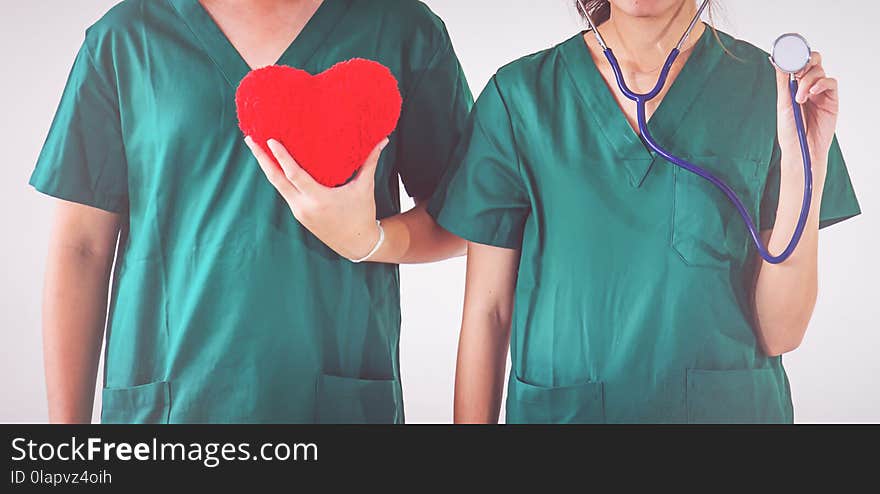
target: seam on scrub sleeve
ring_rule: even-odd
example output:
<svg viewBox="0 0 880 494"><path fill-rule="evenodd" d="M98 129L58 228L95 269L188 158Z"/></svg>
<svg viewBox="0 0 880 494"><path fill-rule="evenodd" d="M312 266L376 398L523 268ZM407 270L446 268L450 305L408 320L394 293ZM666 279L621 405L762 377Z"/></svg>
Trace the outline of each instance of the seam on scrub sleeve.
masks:
<svg viewBox="0 0 880 494"><path fill-rule="evenodd" d="M441 45L436 48L426 64L423 67L419 76L411 85L407 92L407 96L410 92L415 93L420 89L421 85L425 79L430 68L435 66L442 50L445 54L452 46L451 41L445 23L428 8L431 17L441 25L437 26L431 26L441 33Z"/></svg>
<svg viewBox="0 0 880 494"><path fill-rule="evenodd" d="M524 186L526 182L521 159L518 142L511 114L508 106L497 80L497 72L491 80L507 115L507 122L509 126L511 135L513 142L513 148L516 164L517 172L522 182L523 188L525 192ZM482 124L478 118L475 118L476 123L478 124L485 135L489 136Z"/></svg>
<svg viewBox="0 0 880 494"><path fill-rule="evenodd" d="M86 30L86 36L83 48L87 61L91 64L91 68L105 86L106 96L113 95L113 99L110 100L115 118L118 125L122 158L124 162L117 165L126 167L126 176L128 175L124 137L122 130L122 120L120 108L120 98L118 78L108 79L101 65L97 61L89 44L89 34L92 28ZM93 197L98 198L106 194L98 188L111 160L109 156L105 156L103 162L100 166L99 170L91 184ZM115 209L122 209L122 201L120 196L120 202ZM101 202L116 202L111 200L105 200Z"/></svg>
<svg viewBox="0 0 880 494"><path fill-rule="evenodd" d="M404 104L421 90L421 86L437 63L441 56L447 54L451 51L452 45L444 22L425 6L433 20L439 22L440 26L432 25L435 34L438 30L441 35L441 45L437 46L425 65L420 68L418 77L404 90ZM422 178L421 174L416 174L418 177L410 177L406 180L403 179L403 174L401 168L402 160L400 164L395 164L394 170L403 183L404 188L409 196L415 199L426 199L422 197L418 197L418 193L423 193L427 187L426 183L430 179ZM429 199L433 194L438 184L435 183L431 192L427 195ZM410 109L407 105L403 110L408 114ZM461 68L459 63L459 72L461 72Z"/></svg>
<svg viewBox="0 0 880 494"><path fill-rule="evenodd" d="M89 62L94 70L95 74L97 74L111 92L117 95L117 102L118 100L118 79L114 78L111 84L111 79L107 78L101 64L98 62L90 45L90 38L92 38L91 32L93 28L91 27L86 30L83 46L83 49ZM117 114L118 112L118 104L117 106Z"/></svg>
<svg viewBox="0 0 880 494"><path fill-rule="evenodd" d="M517 235L518 242L511 238L512 225L507 216L502 216L500 221L494 221L494 232L490 238L472 232L469 228L462 225L455 225L451 228L447 227L442 219L438 219L438 223L448 230L463 238L481 238L476 243L511 249L521 249L524 232ZM528 196L522 163L509 109L499 88L496 74L490 81L504 108L511 137L513 141L513 151L519 190L528 204ZM483 135L491 139L493 134L487 131L481 120L479 110L473 116L474 124ZM443 217L442 212L439 216Z"/></svg>

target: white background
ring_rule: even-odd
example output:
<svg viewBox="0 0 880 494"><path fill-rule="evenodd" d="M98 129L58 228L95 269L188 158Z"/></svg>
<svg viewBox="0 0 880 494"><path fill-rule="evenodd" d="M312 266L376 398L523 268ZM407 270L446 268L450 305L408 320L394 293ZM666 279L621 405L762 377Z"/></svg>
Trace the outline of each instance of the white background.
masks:
<svg viewBox="0 0 880 494"><path fill-rule="evenodd" d="M821 243L821 296L804 346L784 358L792 382L797 422L880 422L880 288L880 262L876 259L880 225L877 214L880 177L876 153L878 125L878 55L872 40L880 10L876 2L800 0L720 0L715 21L720 28L766 49L778 34L797 30L824 54L827 71L840 79L843 102L839 135L865 215L823 232ZM85 29L116 2L112 0L1 0L0 5L0 51L3 69L0 79L0 140L4 165L0 166L0 212L4 235L0 248L0 422L38 422L47 420L41 350L40 297L52 202L26 186ZM454 364L463 293L464 261L458 260L435 265L403 268L403 330L401 355L408 422L451 422ZM479 93L496 69L507 62L565 40L582 27L570 0L427 0L432 9L444 19L475 94Z"/></svg>

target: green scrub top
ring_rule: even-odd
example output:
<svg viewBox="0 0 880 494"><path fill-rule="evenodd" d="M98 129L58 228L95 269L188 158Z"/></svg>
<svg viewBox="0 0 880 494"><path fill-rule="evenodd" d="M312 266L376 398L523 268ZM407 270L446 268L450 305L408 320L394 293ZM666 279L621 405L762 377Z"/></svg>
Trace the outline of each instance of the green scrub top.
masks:
<svg viewBox="0 0 880 494"><path fill-rule="evenodd" d="M331 251L294 220L287 205L266 180L238 131L234 96L239 81L250 71L247 65L197 0L129 0L118 5L88 31L30 184L48 195L118 213L126 220L116 267L107 332L102 421L110 423L218 423L400 422L404 419L398 358L400 320L398 268L392 265L354 264ZM325 0L299 37L278 62L317 73L353 56L372 59L387 65L398 78L405 101L401 120L377 170L376 197L380 219L400 212L398 175L412 196L429 199L466 124L472 97L443 23L419 1Z"/></svg>
<svg viewBox="0 0 880 494"><path fill-rule="evenodd" d="M722 193L709 183L649 152L618 107L580 34L553 48L518 60L498 71L478 100L453 162L458 164L437 191L429 209L443 227L473 242L521 251L511 335L511 368L506 417L509 423L695 422L792 422L789 385L780 359L763 354L753 330L752 283L756 254L740 216ZM765 230L772 228L779 187L780 153L776 144L776 81L766 53L720 32L727 54L708 28L648 126L657 139L673 152L706 167L733 187ZM832 150L820 218L823 227L859 214L859 207L837 142Z"/></svg>

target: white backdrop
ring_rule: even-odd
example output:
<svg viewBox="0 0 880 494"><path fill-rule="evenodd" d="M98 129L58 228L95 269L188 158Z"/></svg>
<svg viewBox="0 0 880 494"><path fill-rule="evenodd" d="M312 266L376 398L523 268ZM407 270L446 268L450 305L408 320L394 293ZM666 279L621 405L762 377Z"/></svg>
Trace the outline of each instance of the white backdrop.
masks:
<svg viewBox="0 0 880 494"><path fill-rule="evenodd" d="M804 346L784 358L791 378L797 422L880 422L880 288L880 265L876 253L880 223L876 214L880 182L871 134L879 130L875 119L880 111L875 95L879 77L876 49L863 41L880 17L880 7L874 2L851 0L837 2L831 10L825 0L719 0L723 12L715 21L722 29L765 48L779 33L799 31L824 55L827 71L841 80L843 104L839 135L865 215L824 232L821 243L821 296ZM0 247L1 270L0 287L0 422L39 422L47 419L42 366L40 327L40 296L52 202L26 186L84 30L114 4L115 0L1 0L0 5L0 53L5 64L0 79L0 140L5 158L0 171L0 215L5 235ZM458 260L434 265L403 268L403 330L401 354L407 419L410 423L451 421L455 355L463 294L464 260ZM497 68L519 57L562 42L582 27L569 0L426 0L445 21L474 91L477 95Z"/></svg>

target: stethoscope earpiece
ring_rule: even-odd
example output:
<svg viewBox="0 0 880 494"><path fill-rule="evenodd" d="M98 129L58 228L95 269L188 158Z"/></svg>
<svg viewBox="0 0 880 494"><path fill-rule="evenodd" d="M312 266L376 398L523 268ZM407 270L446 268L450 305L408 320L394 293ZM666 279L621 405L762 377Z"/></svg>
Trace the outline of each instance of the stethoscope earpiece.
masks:
<svg viewBox="0 0 880 494"><path fill-rule="evenodd" d="M771 57L774 65L784 72L790 74L795 74L800 72L807 67L810 61L812 52L808 43L804 37L795 33L787 33L774 40Z"/></svg>

